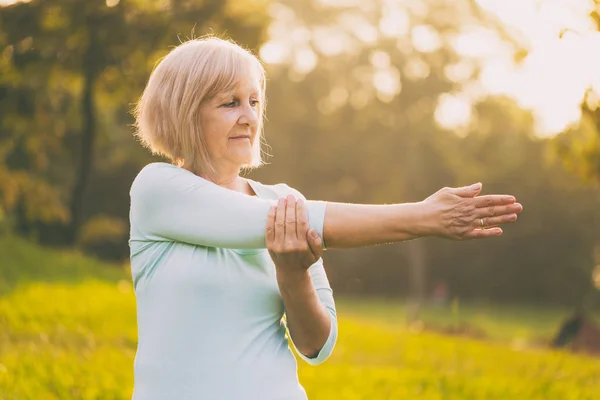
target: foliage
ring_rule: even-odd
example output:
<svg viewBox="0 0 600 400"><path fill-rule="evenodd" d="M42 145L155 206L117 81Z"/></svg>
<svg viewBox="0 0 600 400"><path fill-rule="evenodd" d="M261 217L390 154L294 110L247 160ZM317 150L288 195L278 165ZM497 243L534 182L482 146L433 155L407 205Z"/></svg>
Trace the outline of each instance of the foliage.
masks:
<svg viewBox="0 0 600 400"><path fill-rule="evenodd" d="M79 237L78 245L87 253L100 257L108 258L107 255L114 254L121 254L128 250L122 248L128 246L128 235L129 233L127 224L121 219L103 215L97 215L86 222L82 228Z"/></svg>
<svg viewBox="0 0 600 400"><path fill-rule="evenodd" d="M177 40L177 34L183 32L184 38L195 35L194 30L204 33L211 29L220 34L224 32L248 46L255 47L266 25L265 1L241 8L239 1L217 1L197 2L177 1L156 3L143 1L61 0L33 1L0 7L0 113L0 210L12 215L20 232L42 234L44 241L75 243L82 225L96 212L88 207L87 195L96 170L117 170L130 164L137 145L127 130L132 121L128 111L142 91L152 66ZM138 157L137 166L150 158L146 155Z"/></svg>
<svg viewBox="0 0 600 400"><path fill-rule="evenodd" d="M581 177L596 184L600 183L600 88L594 88L590 87L581 103L581 108L582 114L581 123L569 129L565 132L557 137L554 145L556 152L563 160L568 168L574 171ZM600 33L600 0L593 0L591 6L590 17L593 22L596 29ZM590 49L591 55L594 49Z"/></svg>
<svg viewBox="0 0 600 400"><path fill-rule="evenodd" d="M580 123L557 136L554 140L554 147L556 152L561 158L567 167L573 171L579 176L586 180L598 184L600 181L600 101L590 88L586 97L581 105L582 115Z"/></svg>

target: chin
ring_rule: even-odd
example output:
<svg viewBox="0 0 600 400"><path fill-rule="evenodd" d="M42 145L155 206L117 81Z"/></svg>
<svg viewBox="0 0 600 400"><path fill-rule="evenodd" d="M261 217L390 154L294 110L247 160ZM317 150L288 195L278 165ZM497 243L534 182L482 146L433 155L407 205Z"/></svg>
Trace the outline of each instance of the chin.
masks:
<svg viewBox="0 0 600 400"><path fill-rule="evenodd" d="M238 166L239 164L241 168L242 167L252 164L252 156L250 155L246 155L242 157L236 157L235 162Z"/></svg>

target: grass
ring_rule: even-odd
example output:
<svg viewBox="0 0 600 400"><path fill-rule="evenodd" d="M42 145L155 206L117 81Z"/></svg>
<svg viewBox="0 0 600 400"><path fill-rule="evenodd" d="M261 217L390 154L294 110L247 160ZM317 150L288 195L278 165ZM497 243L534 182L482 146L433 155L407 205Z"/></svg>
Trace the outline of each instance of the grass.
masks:
<svg viewBox="0 0 600 400"><path fill-rule="evenodd" d="M420 318L426 327L432 330L447 331L451 328L458 329L467 327L472 334L481 336L488 340L506 343L516 346L523 346L532 347L544 345L554 336L561 323L573 313L572 309L554 306L550 307L514 305L505 305L499 306L487 303L463 303L456 300L446 307L424 307L420 314ZM347 317L359 319L365 323L383 324L394 326L405 326L407 322L406 317L408 313L406 305L398 300L342 298L338 297L336 301L341 312ZM600 321L600 312L595 312L592 316L596 321Z"/></svg>
<svg viewBox="0 0 600 400"><path fill-rule="evenodd" d="M389 399L416 398L426 400L458 399L581 400L597 398L600 391L600 360L571 354L526 346L515 346L514 338L538 338L550 335L565 310L514 309L476 305L461 305L453 311L431 309L424 312L425 323L451 324L467 321L485 331L489 339L476 340L407 329L404 323L404 305L391 301L338 299L340 334L334 355L323 365L312 367L299 363L300 379L312 400ZM136 347L135 299L127 271L117 266L108 266L76 254L50 252L13 238L0 239L0 274L3 278L0 299L0 400L91 399L130 399L133 383L132 365Z"/></svg>

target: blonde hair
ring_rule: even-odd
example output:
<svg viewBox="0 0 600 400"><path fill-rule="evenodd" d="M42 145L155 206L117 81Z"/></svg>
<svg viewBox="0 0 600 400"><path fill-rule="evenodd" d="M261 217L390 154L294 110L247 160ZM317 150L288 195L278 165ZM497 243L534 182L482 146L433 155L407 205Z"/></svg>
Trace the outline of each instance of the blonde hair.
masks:
<svg viewBox="0 0 600 400"><path fill-rule="evenodd" d="M200 112L202 104L220 93L232 90L238 83L249 67L257 70L260 81L259 115L256 139L253 146L252 161L242 168L253 168L262 165L261 144L263 137L263 118L266 101L265 96L265 71L259 60L251 53L233 42L213 37L205 37L184 42L169 52L157 65L151 74L145 89L134 110L136 135L143 145L153 153L165 156L178 166L213 177L214 172L200 127Z"/></svg>

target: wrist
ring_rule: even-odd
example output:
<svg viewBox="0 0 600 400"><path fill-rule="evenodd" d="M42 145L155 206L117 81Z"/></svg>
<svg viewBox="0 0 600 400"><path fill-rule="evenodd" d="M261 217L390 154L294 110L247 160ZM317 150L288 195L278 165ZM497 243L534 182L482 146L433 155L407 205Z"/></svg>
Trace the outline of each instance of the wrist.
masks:
<svg viewBox="0 0 600 400"><path fill-rule="evenodd" d="M301 288L304 284L312 282L311 281L310 275L307 269L295 268L280 268L276 267L276 277L279 287L283 290L296 289Z"/></svg>
<svg viewBox="0 0 600 400"><path fill-rule="evenodd" d="M434 215L434 211L429 203L421 200L420 202L400 204L403 208L400 212L406 216L399 219L398 223L399 223L398 229L404 234L415 238L431 236L435 235L436 229L436 219Z"/></svg>

